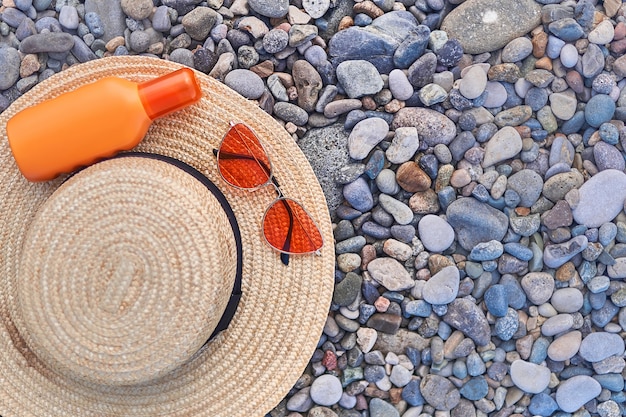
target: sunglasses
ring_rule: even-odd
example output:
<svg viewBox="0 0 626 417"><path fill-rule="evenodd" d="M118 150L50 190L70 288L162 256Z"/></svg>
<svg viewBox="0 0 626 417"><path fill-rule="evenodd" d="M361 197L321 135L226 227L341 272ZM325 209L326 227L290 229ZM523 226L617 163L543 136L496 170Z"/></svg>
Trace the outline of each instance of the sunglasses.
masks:
<svg viewBox="0 0 626 417"><path fill-rule="evenodd" d="M323 244L321 232L312 218L300 203L290 198L285 197L272 173L272 166L268 155L258 137L250 127L242 123L233 123L231 120L229 129L223 138L218 150L213 149L217 159L218 170L223 180L233 187L250 191L254 191L269 185L273 186L278 196L266 210L262 221L263 235L268 245L280 253L282 262L287 265L289 261L289 255L315 253L319 255Z"/></svg>

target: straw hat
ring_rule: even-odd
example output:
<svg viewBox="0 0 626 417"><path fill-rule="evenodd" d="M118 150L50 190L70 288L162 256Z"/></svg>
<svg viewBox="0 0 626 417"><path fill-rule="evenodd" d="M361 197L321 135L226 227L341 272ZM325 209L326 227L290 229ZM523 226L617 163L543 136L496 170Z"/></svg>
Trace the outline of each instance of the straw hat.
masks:
<svg viewBox="0 0 626 417"><path fill-rule="evenodd" d="M30 183L20 175L5 138L7 120L22 109L109 75L141 82L180 68L176 63L145 57L111 57L75 66L38 84L1 114L0 183L0 416L263 416L285 396L304 370L315 348L325 322L333 291L334 263L331 224L323 193L305 157L289 135L267 113L215 80L197 72L204 96L198 104L155 121L135 154L100 162L75 174L44 183ZM288 267L282 264L278 253L265 244L261 230L262 214L276 196L271 186L252 192L232 188L219 177L212 149L218 146L231 121L244 122L256 130L273 162L274 172L284 194L301 202L320 227L325 243L320 255L292 256ZM237 308L227 328L218 333L231 309Z"/></svg>

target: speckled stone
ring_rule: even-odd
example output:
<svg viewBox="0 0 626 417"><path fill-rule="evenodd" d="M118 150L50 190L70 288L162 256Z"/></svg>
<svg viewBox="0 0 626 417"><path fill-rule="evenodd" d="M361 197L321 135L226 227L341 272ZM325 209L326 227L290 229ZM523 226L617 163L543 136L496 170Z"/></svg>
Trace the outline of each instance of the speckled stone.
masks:
<svg viewBox="0 0 626 417"><path fill-rule="evenodd" d="M447 15L441 25L441 29L447 32L449 37L457 39L461 42L464 52L472 54L480 54L484 52L492 52L504 46L510 41L527 33L536 27L541 23L541 6L533 0L525 0L521 1L509 0L494 2L483 0L469 0L464 2Z"/></svg>
<svg viewBox="0 0 626 417"><path fill-rule="evenodd" d="M422 380L420 384L420 390L424 399L436 409L445 411L450 410L457 406L460 400L460 393L448 379L438 375L428 374Z"/></svg>
<svg viewBox="0 0 626 417"><path fill-rule="evenodd" d="M444 115L431 109L414 107L406 107L399 110L394 116L392 124L392 129L394 130L400 127L413 126L417 128L419 139L429 146L434 146L440 143L448 144L453 140L456 135L456 127L453 121Z"/></svg>
<svg viewBox="0 0 626 417"><path fill-rule="evenodd" d="M443 318L444 322L464 333L468 337L472 339L478 346L483 346L489 343L491 330L483 311L474 303L468 299L459 298L449 304L447 312Z"/></svg>

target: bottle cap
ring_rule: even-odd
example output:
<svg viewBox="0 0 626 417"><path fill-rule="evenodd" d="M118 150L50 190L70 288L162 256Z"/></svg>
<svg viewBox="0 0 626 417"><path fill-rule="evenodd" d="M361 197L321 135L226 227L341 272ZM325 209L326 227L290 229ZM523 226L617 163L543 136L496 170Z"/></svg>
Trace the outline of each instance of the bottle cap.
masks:
<svg viewBox="0 0 626 417"><path fill-rule="evenodd" d="M138 89L139 95L148 116L153 120L197 102L202 96L199 84L192 69L187 68L183 68L155 79L139 84Z"/></svg>

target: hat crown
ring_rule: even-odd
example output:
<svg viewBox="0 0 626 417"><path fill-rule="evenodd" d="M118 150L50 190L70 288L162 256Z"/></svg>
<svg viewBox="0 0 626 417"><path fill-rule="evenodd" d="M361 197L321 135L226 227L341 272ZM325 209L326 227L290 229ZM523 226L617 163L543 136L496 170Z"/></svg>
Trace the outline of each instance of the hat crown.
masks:
<svg viewBox="0 0 626 417"><path fill-rule="evenodd" d="M235 240L227 215L214 195L198 180L179 168L162 161L138 157L124 157L103 162L81 171L57 189L39 209L26 234L16 288L17 304L12 312L16 325L29 347L44 364L60 374L91 383L114 386L143 384L173 372L191 359L203 346L217 325L226 307L234 283L237 261Z"/></svg>

